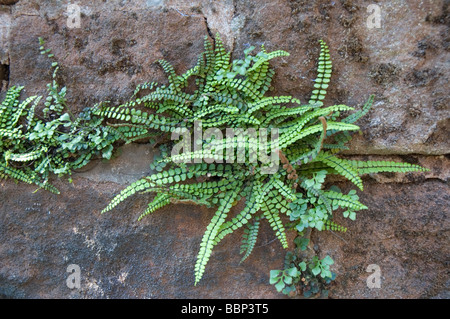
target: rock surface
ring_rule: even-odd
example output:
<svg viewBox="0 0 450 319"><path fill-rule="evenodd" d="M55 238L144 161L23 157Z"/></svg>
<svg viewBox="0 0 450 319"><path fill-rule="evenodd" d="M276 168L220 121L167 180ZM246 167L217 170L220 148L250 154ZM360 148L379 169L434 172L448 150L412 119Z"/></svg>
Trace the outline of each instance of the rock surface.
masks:
<svg viewBox="0 0 450 319"><path fill-rule="evenodd" d="M148 81L165 81L162 69L153 62L163 58L170 61L179 73L195 64L203 46L203 38L219 33L234 57L240 57L245 47L264 45L268 51L283 49L292 55L272 61L275 71L273 94L295 96L306 102L313 82L319 48L317 39L324 39L330 48L334 72L326 103L360 107L372 93L376 95L375 107L360 122L363 134L354 137L346 156L379 157L418 163L432 169L428 173L400 174L379 174L367 178L365 191L359 196L370 209L359 214L356 222L340 219L350 230L344 234L313 232L312 238L319 254L328 254L333 257L338 278L329 296L333 298L449 298L448 264L449 162L449 30L448 1L375 1L380 9L380 28L368 28L375 22L368 7L371 2L346 0L204 1L145 0L127 1L77 1L78 7L69 9L67 1L0 1L0 98L11 85L25 85L24 95L43 94L50 79L48 60L39 54L38 36L42 36L61 64L60 81L67 86L70 108L75 112L104 100L119 103L129 98L137 84ZM125 147L118 158L108 163L94 163L84 171L76 174L71 185L65 180L55 181L62 194L57 196L24 184L2 181L0 196L0 297L13 298L282 298L268 282L270 269L281 269L285 253L266 224L254 252L246 262L239 264L239 234L232 235L216 247L201 283L193 287L193 270L199 243L213 211L190 205L172 205L137 223L137 218L146 205L146 195L125 202L117 211L99 215L108 201L131 181L148 173L152 151L146 144ZM369 264L379 264L382 275L381 289L368 289L366 282ZM81 289L69 289L66 283L70 263L81 267ZM73 15L79 9L79 25Z"/></svg>
<svg viewBox="0 0 450 319"><path fill-rule="evenodd" d="M57 183L62 195L55 195L39 191L35 193L32 186L2 182L0 221L0 253L1 257L0 278L0 296L6 298L277 298L277 292L267 283L269 270L277 268L285 253L268 228L262 233L260 247L255 248L251 263L239 264L240 235L228 238L215 248L202 282L195 287L193 274L196 257L204 230L209 222L212 212L202 207L175 205L139 222L135 221L147 204L148 196L138 196L121 206L119 210L100 216L100 212L105 206L106 200L111 198L124 187L116 183L92 181L85 178L75 177L72 185L65 182ZM73 264L80 266L80 289L70 289L65 282L70 274L66 269Z"/></svg>
<svg viewBox="0 0 450 319"><path fill-rule="evenodd" d="M420 183L408 184L388 184L381 187L375 182L366 182L363 201L370 209L359 213L355 222L339 219L348 229L347 233L334 234L329 232L314 233L312 239L319 249L319 254L327 254L335 258L335 271L339 274L330 293L330 298L449 298L450 282L448 276L449 234L448 204L450 197L450 191L447 183L436 180L426 180ZM381 279L379 288L369 288L366 281L373 271L366 270L371 265L379 266Z"/></svg>

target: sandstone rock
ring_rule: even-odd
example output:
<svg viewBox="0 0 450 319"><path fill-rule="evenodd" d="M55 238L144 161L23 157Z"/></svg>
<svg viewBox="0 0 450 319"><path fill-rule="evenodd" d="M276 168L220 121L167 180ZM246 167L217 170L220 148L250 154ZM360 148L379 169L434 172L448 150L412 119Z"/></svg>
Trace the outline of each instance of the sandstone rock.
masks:
<svg viewBox="0 0 450 319"><path fill-rule="evenodd" d="M41 91L49 77L47 73L49 62L38 54L37 38L43 35L64 68L61 75L64 84L68 86L69 98L75 110L103 100L111 100L116 103L129 97L135 85L150 80L165 81L160 69L152 63L161 58L169 60L180 73L195 64L198 55L202 50L203 36L220 32L230 50L234 48L235 56L242 55L243 50L250 45L258 46L264 44L268 50L284 49L291 53L290 57L274 60L273 64L277 72L274 82L275 94L291 94L307 101L312 87L319 48L317 41L321 37L329 44L334 65L333 79L326 103L346 103L357 108L365 102L370 94L377 95L373 109L360 123L364 134L355 137L349 154L429 154L436 155L448 153L448 100L447 96L448 76L444 71L450 67L445 35L449 26L434 18L446 10L444 0L420 5L405 0L380 6L381 21L380 28L369 28L367 5L356 1L315 2L278 0L267 3L222 1L217 3L202 1L136 1L125 4L115 1L92 6L90 1L79 1L80 27L69 28L70 13L65 5L52 5L36 1L20 2L12 7L14 20L11 31L10 78L12 84L26 84L29 95ZM180 38L180 27L184 34Z"/></svg>
<svg viewBox="0 0 450 319"><path fill-rule="evenodd" d="M334 70L326 102L331 105L343 103L357 108L365 102L370 94L375 94L376 98L372 111L359 122L364 135L356 136L350 147L352 154L445 154L449 152L448 142L441 141L441 136L448 136L448 125L438 123L448 121L449 115L447 91L448 83L449 55L447 42L448 24L430 21L432 17L440 16L446 9L446 1L422 3L403 1L378 4L381 16L381 28L367 28L370 14L367 10L369 4L361 1L285 1L279 0L265 3L237 2L235 14L244 17L245 23L236 39L235 49L237 54L250 45L264 44L267 50L284 49L292 55L273 62L276 68L275 93L295 95L307 103L315 75L315 69L319 47L316 40L323 39L329 45ZM395 77L389 69L374 77L373 70L380 69L380 65L392 65L396 71ZM435 101L442 101L442 108L435 108Z"/></svg>
<svg viewBox="0 0 450 319"><path fill-rule="evenodd" d="M127 185L143 177L155 173L149 168L155 152L151 144L130 144L119 147L110 161L94 160L85 167L77 171L76 175L98 183L105 182L111 182L119 184Z"/></svg>
<svg viewBox="0 0 450 319"><path fill-rule="evenodd" d="M449 184L436 180L430 180L415 184L381 184L366 182L364 192L359 194L362 202L368 206L369 210L358 213L355 223L338 216L339 222L349 228L347 233L313 232L312 239L319 249L318 253L331 256L335 261L334 269L337 273L337 278L330 294L330 298L448 298L448 261L446 257L449 253L448 245L449 235L448 205L450 198ZM368 288L367 279L372 273L367 271L368 265L377 264L381 271L381 288Z"/></svg>
<svg viewBox="0 0 450 319"><path fill-rule="evenodd" d="M0 5L12 5L18 2L20 0L0 0Z"/></svg>
<svg viewBox="0 0 450 319"><path fill-rule="evenodd" d="M11 25L11 18L10 9L4 6L0 6L0 65L9 65L9 42L10 34L9 36Z"/></svg>
<svg viewBox="0 0 450 319"><path fill-rule="evenodd" d="M306 102L312 88L319 50L318 39L324 39L330 47L334 71L326 103L361 106L373 92L377 98L371 112L359 122L363 135L355 135L346 156L415 162L430 168L431 172L414 174L380 174L366 177L366 188L360 199L371 209L359 214L356 223L339 218L349 229L347 234L313 233L312 238L319 254L330 254L334 259L338 279L329 296L336 298L448 298L447 260L449 191L448 96L448 3L443 0L420 2L409 1L377 2L381 15L381 28L368 28L368 1L283 0L269 1L122 1L76 1L78 7L69 8L67 3L31 0L0 7L0 80L6 85L25 85L24 95L45 94L45 84L51 80L49 59L39 54L38 36L43 37L62 67L59 79L68 89L69 106L74 113L106 99L116 104L128 99L137 84L148 81L167 81L161 68L153 62L166 58L180 73L195 65L206 35L213 38L218 31L234 57L241 57L245 48L263 45L270 51L281 49L290 52L291 56L272 60L276 72L272 94L295 96ZM137 223L136 219L146 206L148 195L138 196L123 203L116 211L99 215L109 200L135 178L146 174L153 153L147 145L134 145L126 147L123 154L109 163L94 162L86 171L75 174L72 185L64 179L56 182L62 193L58 196L25 185L2 180L0 196L0 297L23 298L282 298L268 282L270 270L282 268L284 253L268 225L264 226L254 253L245 263L239 264L240 233L229 236L215 250L200 285L193 287L193 268L201 237L213 211L190 205L172 205ZM377 290L366 288L368 264L378 264L382 271L382 287ZM81 267L81 289L70 289L66 283L70 263ZM79 11L79 26L73 15ZM343 188L350 186L344 181L338 181Z"/></svg>
<svg viewBox="0 0 450 319"><path fill-rule="evenodd" d="M191 205L173 205L137 222L137 216L145 209L149 196L138 196L124 203L118 210L102 215L100 213L107 203L124 186L108 182L96 182L80 177L75 177L72 185L62 181L57 183L62 195L55 195L42 191L34 192L36 187L8 182L1 182L2 191L0 195L0 254L2 262L0 268L0 298L276 298L280 296L268 283L269 270L281 267L285 253L268 225L264 224L258 243L253 255L243 264L239 264L240 233L225 239L215 248L202 281L194 287L194 265L203 233L214 211ZM65 282L70 274L66 269L74 263L80 267L80 288L70 289Z"/></svg>
<svg viewBox="0 0 450 319"><path fill-rule="evenodd" d="M67 6L42 3L36 0L17 4L12 10L14 19L11 33L10 68L10 80L12 84L26 85L27 94L45 93L45 85L51 78L48 73L50 63L46 57L39 55L38 37L43 37L47 46L59 59L62 68L60 76L62 84L67 86L69 100L72 108L76 111L104 100L118 103L130 97L136 85L144 82L156 80L162 82L167 81L161 69L155 62L160 59L171 61L177 71L182 72L195 64L198 55L203 49L203 38L207 34L203 18L184 16L172 9L165 9L144 1L131 5L122 5L118 2L100 3L94 7L90 1L79 1L80 27L69 28ZM180 35L180 27L184 35Z"/></svg>
<svg viewBox="0 0 450 319"><path fill-rule="evenodd" d="M6 91L8 85L9 77L9 36L11 24L11 16L9 7L4 6L0 6L0 94L2 91Z"/></svg>

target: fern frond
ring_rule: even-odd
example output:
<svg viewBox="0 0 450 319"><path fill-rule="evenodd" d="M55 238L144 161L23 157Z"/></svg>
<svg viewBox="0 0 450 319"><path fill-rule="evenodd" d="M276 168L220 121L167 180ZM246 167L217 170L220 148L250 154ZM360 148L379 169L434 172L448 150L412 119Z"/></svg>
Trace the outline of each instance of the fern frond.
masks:
<svg viewBox="0 0 450 319"><path fill-rule="evenodd" d="M19 99L20 93L24 87L22 86L17 87L13 86L7 90L5 97L0 106L0 129L11 129L10 123L12 114L15 112L19 104Z"/></svg>
<svg viewBox="0 0 450 319"><path fill-rule="evenodd" d="M32 106L28 109L28 113L26 119L26 124L28 129L32 128L36 123L35 114L35 109L38 104L42 98L42 96L37 96L33 101L33 102Z"/></svg>
<svg viewBox="0 0 450 319"><path fill-rule="evenodd" d="M251 82L246 79L242 79L236 78L238 79L226 79L224 84L234 89L239 92L241 92L251 100L255 101L262 97L261 93L253 86Z"/></svg>
<svg viewBox="0 0 450 319"><path fill-rule="evenodd" d="M246 71L250 73L253 72L262 66L262 64L263 64L274 58L284 56L289 56L291 55L287 52L282 50L276 50L278 51L273 51L269 53L263 53L256 63L255 62L251 68Z"/></svg>
<svg viewBox="0 0 450 319"><path fill-rule="evenodd" d="M200 183L192 184L176 184L171 187L170 190L180 190L186 193L194 196L198 198L205 198L209 196L215 195L220 197L219 192L226 192L233 189L237 186L234 180L226 179L225 178L218 181L209 181Z"/></svg>
<svg viewBox="0 0 450 319"><path fill-rule="evenodd" d="M204 52L205 64L202 66L205 73L204 76L208 75L208 74L214 70L215 62L216 55L215 55L213 43L209 41L208 37L205 37L204 44Z"/></svg>
<svg viewBox="0 0 450 319"><path fill-rule="evenodd" d="M281 195L287 200L292 201L296 200L296 196L292 188L284 183L284 182L278 179L276 179L273 184L274 188L276 188Z"/></svg>
<svg viewBox="0 0 450 319"><path fill-rule="evenodd" d="M197 110L193 118L189 119L190 121L202 119L206 116L216 112L219 113L221 112L235 114L240 111L239 110L238 108L233 106L227 105L218 104L214 104L214 105L201 109Z"/></svg>
<svg viewBox="0 0 450 319"><path fill-rule="evenodd" d="M290 103L292 102L300 104L300 101L291 97L292 96L277 96L273 97L264 97L254 102L248 103L247 108L248 106L247 112L249 113L253 113L261 109L272 108L274 105Z"/></svg>
<svg viewBox="0 0 450 319"><path fill-rule="evenodd" d="M319 40L321 47L317 71L317 77L315 81L314 89L312 92L312 94L308 104L315 104L317 103L321 105L324 103L322 101L325 97L330 80L332 71L332 63L330 58L328 46L326 44L323 40Z"/></svg>
<svg viewBox="0 0 450 319"><path fill-rule="evenodd" d="M343 119L342 118L342 122L347 123L353 123L355 122L363 116L367 114L369 111L374 101L374 95L371 95L368 100L364 105L361 110L358 111L350 115Z"/></svg>
<svg viewBox="0 0 450 319"><path fill-rule="evenodd" d="M279 127L281 133L282 132L292 130L299 130L303 128L306 124L312 120L317 120L321 116L326 116L334 112L354 110L354 108L342 104L338 104L340 105L335 105L324 108L317 109L317 108L306 113L300 117L295 119L292 121L286 123ZM338 121L334 123L339 123Z"/></svg>
<svg viewBox="0 0 450 319"><path fill-rule="evenodd" d="M148 178L143 178L133 183L128 186L112 199L112 200L107 207L102 210L101 213L104 213L111 210L123 201L134 194L140 191L144 191L145 189L150 187L154 185L154 184L149 182Z"/></svg>
<svg viewBox="0 0 450 319"><path fill-rule="evenodd" d="M26 99L18 105L18 106L14 111L14 113L10 115L9 120L5 123L6 127L13 128L17 123L25 111L25 109L28 105L29 104L38 98L38 96L31 96Z"/></svg>
<svg viewBox="0 0 450 319"><path fill-rule="evenodd" d="M346 232L347 230L347 228L338 224L331 220L327 220L325 223L325 226L324 226L326 230L337 231L342 232Z"/></svg>
<svg viewBox="0 0 450 319"><path fill-rule="evenodd" d="M39 176L33 171L29 169L21 170L14 168L10 166L6 163L0 163L0 173L2 173L2 176L7 176L15 180L24 182L30 184L34 184L51 192L56 194L60 193L58 189L46 181L41 181Z"/></svg>
<svg viewBox="0 0 450 319"><path fill-rule="evenodd" d="M300 116L313 108L309 105L304 105L299 107L291 108L282 108L276 111L275 110L271 112L265 118L262 124L264 125L268 125L275 119L284 120L289 117L296 116Z"/></svg>
<svg viewBox="0 0 450 319"><path fill-rule="evenodd" d="M155 183L157 185L161 185L170 184L174 182L177 182L184 181L188 178L188 174L180 168L173 168L175 169L170 169L162 172L153 174L147 177L148 180Z"/></svg>
<svg viewBox="0 0 450 319"><path fill-rule="evenodd" d="M255 246L259 230L260 224L260 218L255 218L253 223L249 224L247 228L244 231L244 233L242 237L242 242L240 250L240 254L244 254L245 255L241 258L240 263L244 261L249 257Z"/></svg>
<svg viewBox="0 0 450 319"><path fill-rule="evenodd" d="M311 143L307 139L312 140L311 145L312 149L306 149L308 150L302 149L298 150L298 152L294 153L290 161L293 165L295 163L299 165L305 164L314 160L322 149L324 140L327 134L327 123L324 117L319 117L320 121L321 119L323 129L319 137L320 138L315 138L311 139L307 138L303 139L308 143Z"/></svg>
<svg viewBox="0 0 450 319"><path fill-rule="evenodd" d="M349 208L353 210L359 210L368 209L368 207L364 205L357 200L350 196L345 194L333 191L327 191L323 193L328 199L332 201L332 205L342 207Z"/></svg>
<svg viewBox="0 0 450 319"><path fill-rule="evenodd" d="M47 149L48 148L44 147L39 148L39 149L25 153L9 153L8 156L8 160L10 160L18 162L26 162L35 160L42 156L47 150Z"/></svg>
<svg viewBox="0 0 450 319"><path fill-rule="evenodd" d="M286 131L281 134L278 142L280 146L279 147L283 149L289 146L298 140L315 133L323 131L323 124L317 124L304 129L299 132L297 129L293 129ZM354 131L360 129L358 126L351 124L336 122L328 122L327 125L328 129L332 130L345 131Z"/></svg>
<svg viewBox="0 0 450 319"><path fill-rule="evenodd" d="M266 70L264 65L259 71L258 69L259 73L258 75L253 75L252 80L251 78L252 83L255 83L255 88L259 91L261 96L264 96L269 90L270 89L272 80L275 73L272 69L268 68L268 64L267 66L268 70ZM253 78L256 77L256 79Z"/></svg>
<svg viewBox="0 0 450 319"><path fill-rule="evenodd" d="M139 221L146 216L163 207L169 204L170 204L170 200L171 196L167 194L162 193L158 193L152 202L148 204L148 208L138 217L138 221Z"/></svg>
<svg viewBox="0 0 450 319"><path fill-rule="evenodd" d="M250 193L246 197L246 201L245 206L238 215L234 217L229 221L225 222L220 228L216 237L214 245L216 245L227 235L246 224L250 219L260 208L261 202L263 198L267 193L269 187L265 187L262 191L261 186L262 186L260 181L256 180L252 183Z"/></svg>
<svg viewBox="0 0 450 319"><path fill-rule="evenodd" d="M214 240L220 227L224 222L228 213L230 210L234 201L238 195L239 191L239 187L237 187L234 190L227 192L226 196L221 200L218 208L210 223L207 227L206 231L203 236L202 241L200 245L200 249L197 257L197 261L195 265L195 281L194 286L198 283L202 277L205 270L206 265L211 255L214 244Z"/></svg>
<svg viewBox="0 0 450 319"><path fill-rule="evenodd" d="M21 130L21 127L16 127L18 128L10 129L0 129L0 137L8 139L20 140L24 135Z"/></svg>
<svg viewBox="0 0 450 319"><path fill-rule="evenodd" d="M283 248L288 248L287 238L286 236L285 229L280 217L280 209L287 208L279 204L281 200L274 196L271 200L265 199L261 202L261 210L263 214L267 219L270 225L275 232L276 235L282 245Z"/></svg>
<svg viewBox="0 0 450 319"><path fill-rule="evenodd" d="M124 125L132 126L133 125L146 125L148 128L158 130L165 132L171 132L178 128L186 126L185 125L184 121L179 120L168 117L152 114L147 113L140 110L120 107L103 107L103 108L95 110L94 114L102 117L106 119L114 119L127 122L129 122ZM110 126L116 127L120 126L124 124L113 124L109 123ZM140 126L139 129L144 129L144 127Z"/></svg>
<svg viewBox="0 0 450 319"><path fill-rule="evenodd" d="M198 65L188 70L184 73L183 74L178 76L179 87L181 88L185 88L188 84L188 80L193 76L194 76L198 75L199 69Z"/></svg>
<svg viewBox="0 0 450 319"><path fill-rule="evenodd" d="M182 114L187 117L193 115L192 110L188 106L188 102L192 101L193 98L190 94L179 91L174 91L170 88L162 87L158 87L155 91L143 97L136 100L137 103L159 102L155 105L159 113L169 109L174 109ZM161 102L166 103L161 105Z"/></svg>
<svg viewBox="0 0 450 319"><path fill-rule="evenodd" d="M385 161L358 161L352 160L348 162L351 166L357 170L359 175L366 174L376 173L383 172L399 172L403 173L417 171L429 171L429 169L413 164L403 162Z"/></svg>
<svg viewBox="0 0 450 319"><path fill-rule="evenodd" d="M36 176L31 174L27 174L21 170L15 169L15 168L8 165L8 163L0 163L0 171L9 177L13 179L18 180L31 184L35 183L35 180Z"/></svg>
<svg viewBox="0 0 450 319"><path fill-rule="evenodd" d="M220 70L228 70L230 66L230 61L231 53L226 51L220 36L219 34L216 34L215 39L214 51L215 57L214 73L216 73Z"/></svg>
<svg viewBox="0 0 450 319"><path fill-rule="evenodd" d="M361 178L359 177L359 173L357 169L353 166L346 160L338 158L326 152L316 157L316 160L324 163L336 170L339 174L343 176L355 184L359 188L363 191L363 184Z"/></svg>
<svg viewBox="0 0 450 319"><path fill-rule="evenodd" d="M160 64L167 75L169 83L172 89L173 89L178 92L179 90L180 92L180 84L179 79L171 63L163 59L157 61Z"/></svg>
<svg viewBox="0 0 450 319"><path fill-rule="evenodd" d="M155 87L159 85L158 84L157 82L147 82L139 84L138 84L135 89L133 93L132 98L133 98L138 95L138 93L144 90L151 90Z"/></svg>

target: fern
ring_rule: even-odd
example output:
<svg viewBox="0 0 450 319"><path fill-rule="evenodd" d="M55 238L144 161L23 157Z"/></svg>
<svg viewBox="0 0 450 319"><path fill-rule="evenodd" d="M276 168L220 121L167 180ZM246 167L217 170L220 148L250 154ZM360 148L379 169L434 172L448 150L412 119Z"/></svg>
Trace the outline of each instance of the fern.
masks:
<svg viewBox="0 0 450 319"><path fill-rule="evenodd" d="M284 248L288 247L283 215L290 219L292 227L302 232L306 227L343 231L347 229L331 221L334 213L337 209L346 209L344 216L355 217L355 211L367 209L358 199L355 193L343 194L334 190L322 190L326 174L337 174L347 178L362 190L363 186L360 175L382 171L415 171L423 169L418 166L385 162L360 162L343 159L336 156L338 151L346 148L345 144L351 137L350 132L360 130L354 122L368 112L375 98L371 96L363 108L340 120L340 113L355 110L345 104L322 107L331 78L332 66L328 47L324 41L320 41L320 53L316 79L309 102L303 105L299 99L289 96L266 96L274 74L268 62L273 58L290 56L287 52L280 50L268 53L263 46L260 53L252 55L253 46L245 50L243 59L231 61L218 35L214 44L205 39L205 50L200 56L195 66L181 75L176 74L173 67L167 61L159 61L168 76L168 85L162 85L152 82L136 87L135 99L117 108L104 107L96 114L120 121L120 125L135 124L139 128L174 133L179 127L192 132L195 122L200 123L203 130L210 128L218 129L225 138L201 139L194 141L194 149L158 159L158 163L165 165L166 170L151 175L132 184L115 197L104 211L112 209L125 199L139 192L157 192L157 196L140 218L166 204L187 201L217 209L203 236L195 267L195 285L200 281L213 249L225 236L246 225L241 253L243 262L252 252L261 220L267 220ZM226 128L241 129L277 128L280 139L267 143L268 150L280 154L282 166L270 177L262 173L261 162L246 162L230 163L226 160L237 159L227 151L239 147L245 155L262 145L257 133L254 139L244 135L226 136ZM234 216L227 218L231 207L237 204L240 198L245 198L244 208ZM195 78L196 90L192 93L185 92L188 78ZM155 114L137 110L139 105L145 108L155 109ZM195 182L195 178L207 178L207 182ZM143 90L150 91L141 97L136 97ZM207 157L212 164L201 163Z"/></svg>
<svg viewBox="0 0 450 319"><path fill-rule="evenodd" d="M148 204L148 208L139 216L138 221L142 219L142 218L167 205L170 203L170 195L162 193L158 193L152 202Z"/></svg>
<svg viewBox="0 0 450 319"><path fill-rule="evenodd" d="M402 163L390 161L349 161L350 165L357 170L359 175L367 174L383 172L399 172L403 173L417 171L426 171L428 170L418 165L411 164L407 163Z"/></svg>
<svg viewBox="0 0 450 319"><path fill-rule="evenodd" d="M351 208L349 209L357 210L368 209L368 207L359 202L359 201L348 195L343 194L339 192L331 191L325 191L324 194L328 200L332 201L332 205L336 207Z"/></svg>
<svg viewBox="0 0 450 319"><path fill-rule="evenodd" d="M240 254L244 254L240 262L242 263L243 261L249 257L255 246L260 226L260 217L258 218L259 217L255 218L254 222L248 225L248 226L244 231L241 248L240 253Z"/></svg>
<svg viewBox="0 0 450 319"><path fill-rule="evenodd" d="M347 228L340 225L331 220L327 220L325 224L325 229L328 230L342 232L346 232L347 230Z"/></svg>
<svg viewBox="0 0 450 319"><path fill-rule="evenodd" d="M238 195L238 190L235 189L226 193L226 197L221 200L218 208L210 223L207 228L200 245L200 250L197 257L197 261L195 267L195 285L199 282L205 270L206 265L211 255L214 244L214 240L221 226L225 221L227 215L232 206L234 201Z"/></svg>
<svg viewBox="0 0 450 319"><path fill-rule="evenodd" d="M44 48L44 41L39 38L41 52L53 60L52 65L53 70L52 81L47 86L47 97L37 96L32 96L20 101L20 95L23 87L10 87L0 107L0 150L1 156L0 160L4 161L2 176L29 183L33 183L42 188L58 193L59 191L48 182L51 174L59 175L70 175L73 170L80 168L89 163L91 159L101 156L108 159L112 154L113 144L123 137L135 138L136 134L144 133L135 129L122 129L112 130L103 125L104 118L95 116L96 107L86 109L76 117L67 110L66 95L66 88L60 86L56 80L59 67L50 50ZM35 109L43 101L44 108L41 114L36 114ZM15 166L6 168L9 164Z"/></svg>
<svg viewBox="0 0 450 319"><path fill-rule="evenodd" d="M322 162L334 169L340 174L352 182L359 188L363 191L363 185L361 177L359 175L359 171L354 168L354 166L350 165L346 160L338 158L327 153L324 153L315 159Z"/></svg>
<svg viewBox="0 0 450 319"><path fill-rule="evenodd" d="M215 246L227 235L246 224L252 218L254 214L260 210L262 199L266 194L269 188L261 189L261 184L258 180L251 184L250 190L246 197L247 198L245 207L238 215L234 217L229 221L225 222L220 228L215 240Z"/></svg>
<svg viewBox="0 0 450 319"><path fill-rule="evenodd" d="M332 71L332 63L330 58L328 46L326 44L323 40L319 40L321 47L317 71L317 76L310 100L309 99L309 104L316 104L323 105L322 101L325 97L330 80Z"/></svg>
<svg viewBox="0 0 450 319"><path fill-rule="evenodd" d="M270 201L266 200L262 200L261 210L271 226L280 242L283 248L288 248L288 245L284 226L280 217L280 213L286 213L288 210L285 205L282 204L283 200L282 199L272 195L271 199Z"/></svg>
<svg viewBox="0 0 450 319"><path fill-rule="evenodd" d="M140 191L142 191L149 187L155 184L149 182L147 178L143 178L133 183L123 190L122 190L120 194L116 195L114 198L107 207L103 209L101 213L103 213L109 211L115 207L123 201L130 196L131 196Z"/></svg>
<svg viewBox="0 0 450 319"><path fill-rule="evenodd" d="M383 161L354 161L338 157L338 152L348 148L344 145L351 139L351 132L360 130L355 122L370 111L374 101L373 94L360 110L341 104L324 107L325 97L330 84L332 65L328 46L321 39L316 79L308 103L302 103L298 98L290 96L267 96L275 72L269 67L272 59L290 56L283 50L267 52L263 45L259 53L253 53L254 47L246 49L242 58L231 60L218 34L213 43L205 36L204 50L192 68L179 76L169 61L160 60L159 63L167 76L167 83L148 82L138 85L129 100L119 105L113 105L105 100L74 115L67 109L66 88L57 82L58 64L50 50L45 48L43 39L39 39L41 53L51 59L53 72L46 96L33 96L20 100L22 87L10 87L0 107L0 177L29 183L56 193L57 189L49 183L51 175L68 175L97 158L111 159L116 145L156 137L161 154L151 165L155 172L132 183L115 196L102 212L106 212L118 207L127 199L138 194L155 193L153 199L139 216L139 220L172 203L187 202L214 208L215 212L203 235L194 269L194 284L198 284L204 273L214 247L226 236L246 225L241 250L243 262L254 249L260 222L267 221L284 249L288 247L286 230L295 230L300 233L307 229L343 231L348 230L332 221L334 216L339 210L345 218L355 219L357 211L368 209L352 189L347 195L336 189L325 189L325 180L328 175L341 175L363 190L361 175L382 172L406 172L427 170L417 165ZM169 150L176 146L167 133L183 133L196 137L184 153L171 155ZM279 156L282 165L258 158L254 161L246 160L264 145L266 151ZM279 132L279 137L266 142L261 138L267 135L261 129ZM231 217L231 211L243 199L243 208ZM217 133L205 137L206 130L211 128ZM36 114L41 102L45 106L41 114ZM234 129L235 136L227 136L227 129ZM342 117L341 112L352 112L347 117ZM196 138L197 129L202 133L202 138ZM234 148L242 152L235 156ZM266 168L274 168L269 175ZM253 129L255 136L250 136Z"/></svg>

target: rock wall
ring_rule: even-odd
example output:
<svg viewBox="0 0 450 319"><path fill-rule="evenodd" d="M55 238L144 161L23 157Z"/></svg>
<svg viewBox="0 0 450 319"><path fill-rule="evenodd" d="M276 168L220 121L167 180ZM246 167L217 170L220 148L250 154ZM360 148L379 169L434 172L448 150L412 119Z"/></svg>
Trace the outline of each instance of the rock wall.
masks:
<svg viewBox="0 0 450 319"><path fill-rule="evenodd" d="M143 0L73 1L80 10L79 20L75 19L68 1L0 1L0 98L11 85L25 85L24 95L43 94L50 79L48 60L39 54L38 36L44 38L62 66L59 82L67 86L70 107L74 113L103 99L119 103L129 97L137 84L151 80L164 81L162 70L153 62L162 58L171 62L179 73L194 65L203 47L203 37L219 33L234 57L240 57L245 47L264 45L268 51L283 49L292 55L272 61L276 72L273 91L279 95L292 95L306 102L312 86L319 49L317 39L324 39L330 47L334 71L326 103L340 103L360 107L372 93L376 95L375 107L359 123L364 134L355 137L346 156L400 160L423 165L431 170L425 173L397 174L379 174L365 178L365 191L358 194L370 209L359 214L356 221L340 220L349 229L347 233L313 232L311 236L318 255L329 254L336 261L333 270L339 275L330 293L330 298L448 298L449 214L449 72L449 1L439 0L417 1L305 0L243 1L236 0L208 1ZM96 162L74 176L73 183L54 179L62 195L53 195L23 184L2 180L0 196L0 296L7 298L282 298L268 282L270 269L281 269L285 253L266 224L250 259L239 265L239 233L225 239L214 251L201 284L193 287L193 269L199 243L212 212L202 207L186 205L172 205L138 223L136 219L146 204L145 195L122 204L120 209L104 215L99 213L112 197L128 183L148 173L153 151L149 145L135 144L123 148L119 157L108 163ZM72 264L80 265L82 287L72 290L66 285L67 267ZM381 288L368 288L366 268L371 264L379 265L381 272ZM342 189L351 186L340 180ZM374 15L379 12L379 26Z"/></svg>

